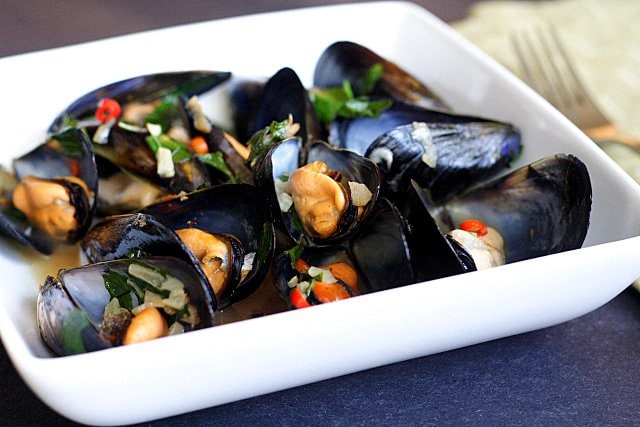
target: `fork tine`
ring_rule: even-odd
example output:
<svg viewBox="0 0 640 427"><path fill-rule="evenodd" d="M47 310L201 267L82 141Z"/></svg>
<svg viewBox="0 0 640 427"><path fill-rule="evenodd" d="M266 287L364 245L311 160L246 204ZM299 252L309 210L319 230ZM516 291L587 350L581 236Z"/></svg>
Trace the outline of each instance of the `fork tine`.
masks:
<svg viewBox="0 0 640 427"><path fill-rule="evenodd" d="M559 108L566 107L568 98L565 86L565 80L557 62L551 46L548 41L544 31L538 26L527 31L523 31L519 34L512 34L512 43L525 79L531 87L539 93L552 104Z"/></svg>
<svg viewBox="0 0 640 427"><path fill-rule="evenodd" d="M597 126L609 123L591 99L569 58L566 50L559 37L555 28L549 24L548 28L536 27L511 34L511 42L525 80L530 86L557 108L562 111L573 121L580 126Z"/></svg>

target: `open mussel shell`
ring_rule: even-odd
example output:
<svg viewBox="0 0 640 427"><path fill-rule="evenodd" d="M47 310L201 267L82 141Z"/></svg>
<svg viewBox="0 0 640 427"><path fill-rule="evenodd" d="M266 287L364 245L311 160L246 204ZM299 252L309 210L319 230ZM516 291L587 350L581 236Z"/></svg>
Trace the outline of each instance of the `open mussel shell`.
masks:
<svg viewBox="0 0 640 427"><path fill-rule="evenodd" d="M383 66L383 74L377 83L372 95L379 95L392 98L392 99L422 106L428 108L449 110L447 106L439 96L400 67L369 49L356 43L348 41L339 41L326 48L317 62L314 71L313 82L314 86L322 88L341 87L345 80L350 82L356 93L362 93L362 87L368 70L377 63Z"/></svg>
<svg viewBox="0 0 640 427"><path fill-rule="evenodd" d="M322 267L336 263L345 263L357 270L357 266L351 258L344 246L334 246L332 247L321 247L305 248L300 258L311 266L318 267ZM272 273L277 291L289 302L289 296L293 288L289 284L290 280L300 273L293 266L288 250L275 257L272 264ZM344 288L348 295L352 297L358 295L360 290L365 288L362 275L358 274L357 288L353 288L342 280L337 278L339 284ZM311 292L307 299L310 305L314 305L323 304Z"/></svg>
<svg viewBox="0 0 640 427"><path fill-rule="evenodd" d="M372 210L378 195L380 186L380 176L377 166L371 161L349 150L340 149L318 140L310 145L304 163L298 162L303 144L299 138L290 138L270 147L257 161L253 171L255 184L267 195L278 227L290 241L284 245L289 246L292 242L301 243L306 246L327 246L340 244L352 236ZM356 182L365 185L372 194L372 198L363 209L361 214L356 218L357 208L349 203L341 217L336 231L328 237L320 237L309 235L305 233L293 206L285 212L281 211L276 188L276 181L289 176L298 168L317 161L324 162L331 170L339 172L341 176L340 183L348 190L347 182Z"/></svg>
<svg viewBox="0 0 640 427"><path fill-rule="evenodd" d="M41 287L37 299L37 321L40 334L47 346L57 355L65 355L88 352L113 347L112 341L105 338L105 326L103 322L104 311L111 298L105 286L105 273L111 271L125 274L131 263L137 261L132 259L122 259L100 263L92 264L66 270L60 270L56 278L49 276ZM183 283L191 304L196 307L200 321L193 329L209 327L213 325L214 305L200 275L196 274L191 265L179 259L171 257L148 257L139 259L145 264L169 273Z"/></svg>
<svg viewBox="0 0 640 427"><path fill-rule="evenodd" d="M73 243L82 238L91 224L95 210L95 202L98 189L98 171L89 140L83 132L77 129L68 129L52 136L48 140L20 158L14 159L13 166L17 185L25 179L37 178L37 182L47 185L61 186L68 195L69 203L73 208L73 219L75 226L63 235L54 236L31 223L29 219L8 200L0 206L0 230L5 234L28 246L33 248L44 254L51 254L60 242ZM78 179L86 185L86 189L77 181ZM37 193L28 193L33 197L37 197ZM55 217L57 211L49 214ZM37 209L47 209L46 205Z"/></svg>
<svg viewBox="0 0 640 427"><path fill-rule="evenodd" d="M96 154L106 159L118 167L171 193L178 193L182 191L190 192L200 188L225 182L227 178L220 174L213 174L207 166L195 157L173 162L175 173L173 177L163 177L158 174L158 163L155 155L146 141L149 136L148 130L144 128L123 127L116 124L109 131L107 144L94 145Z"/></svg>
<svg viewBox="0 0 640 427"><path fill-rule="evenodd" d="M520 134L514 127L508 124L484 121L482 122L447 123L433 123L417 122L399 126L379 136L367 149L365 156L376 162L381 171L383 195L396 199L406 192L412 179L431 190L433 199L440 199L459 192L507 168L521 151Z"/></svg>
<svg viewBox="0 0 640 427"><path fill-rule="evenodd" d="M215 235L226 236L233 236L232 240L238 240L244 254L244 259L238 260L243 271L239 279L228 285L219 301L221 307L245 298L257 289L266 275L275 250L275 231L268 203L262 193L254 186L247 184L225 184L204 189L150 205L140 212L152 216L172 230L196 228Z"/></svg>
<svg viewBox="0 0 640 427"><path fill-rule="evenodd" d="M66 121L69 116L78 121L90 120L93 118L98 101L103 98L113 98L123 106L133 101L145 103L170 95L182 95L188 97L206 92L214 88L231 77L231 73L216 71L186 71L184 72L172 72L144 75L131 78L109 84L96 89L82 96L70 104L51 124L49 130L54 132L60 129Z"/></svg>
<svg viewBox="0 0 640 427"><path fill-rule="evenodd" d="M580 248L584 241L589 227L592 199L592 188L586 165L575 156L566 154L557 154L539 160L439 203L430 200L428 190L420 189L422 200L442 231L446 233L466 219L478 219L499 232L504 240L505 259L508 263Z"/></svg>

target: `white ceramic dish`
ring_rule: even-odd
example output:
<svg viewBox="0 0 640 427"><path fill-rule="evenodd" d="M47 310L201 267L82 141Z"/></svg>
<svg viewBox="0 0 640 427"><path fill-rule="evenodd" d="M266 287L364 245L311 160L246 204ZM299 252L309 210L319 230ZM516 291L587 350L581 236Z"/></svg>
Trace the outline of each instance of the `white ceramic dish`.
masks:
<svg viewBox="0 0 640 427"><path fill-rule="evenodd" d="M0 240L0 265L5 279L0 284L0 334L13 363L34 392L49 406L70 419L87 424L126 424L174 415L374 367L549 326L580 316L606 303L640 275L640 215L640 188L566 119L522 83L431 14L411 3L378 2L301 10L223 20L134 35L0 60L1 134L5 136L0 160L5 164L42 141L49 120L77 96L102 84L139 74L182 69L230 70L240 75L270 75L285 65L293 68L309 84L315 60L328 44L345 38L368 46L422 79L456 109L515 123L522 129L525 150L518 166L557 152L574 153L587 164L594 185L592 223L583 249L422 284L418 284L305 310L282 313L137 345L70 357L52 358L39 339L35 321L35 297L44 273L25 260L25 251ZM352 18L367 15L366 21Z"/></svg>

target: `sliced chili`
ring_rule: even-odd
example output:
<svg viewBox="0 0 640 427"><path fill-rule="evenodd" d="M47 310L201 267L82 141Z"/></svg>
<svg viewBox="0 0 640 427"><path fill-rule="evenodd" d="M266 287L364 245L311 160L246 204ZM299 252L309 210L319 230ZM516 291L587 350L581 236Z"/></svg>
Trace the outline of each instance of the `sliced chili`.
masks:
<svg viewBox="0 0 640 427"><path fill-rule="evenodd" d="M116 119L121 116L122 110L120 104L115 100L111 98L101 98L98 103L97 109L95 115L96 119L102 123L106 123L114 119Z"/></svg>
<svg viewBox="0 0 640 427"><path fill-rule="evenodd" d="M476 233L479 236L485 236L488 232L487 227L482 221L475 219L470 219L460 222L460 229L464 230L464 231Z"/></svg>

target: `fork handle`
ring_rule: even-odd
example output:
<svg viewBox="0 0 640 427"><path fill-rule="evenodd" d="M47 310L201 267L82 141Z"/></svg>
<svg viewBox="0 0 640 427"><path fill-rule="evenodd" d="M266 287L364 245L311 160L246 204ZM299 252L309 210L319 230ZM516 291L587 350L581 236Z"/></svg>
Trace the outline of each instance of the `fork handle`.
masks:
<svg viewBox="0 0 640 427"><path fill-rule="evenodd" d="M584 132L592 139L597 140L609 140L625 144L640 150L640 140L629 135L624 135L619 133L616 127L612 124L602 126L588 129Z"/></svg>

